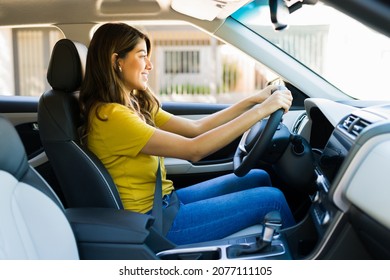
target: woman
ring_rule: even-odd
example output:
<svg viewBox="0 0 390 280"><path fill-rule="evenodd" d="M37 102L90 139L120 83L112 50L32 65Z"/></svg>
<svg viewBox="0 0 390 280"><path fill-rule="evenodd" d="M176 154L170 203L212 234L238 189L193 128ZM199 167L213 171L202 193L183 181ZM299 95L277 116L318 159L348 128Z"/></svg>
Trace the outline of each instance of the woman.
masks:
<svg viewBox="0 0 390 280"><path fill-rule="evenodd" d="M97 155L109 171L117 186L125 209L149 214L152 209L157 167L160 158L167 157L179 158L195 162L225 146L241 135L257 122L281 107L287 112L293 102L290 91L278 91L271 95L272 86L268 87L258 94L250 97L224 110L199 120L189 120L167 113L160 107L160 103L148 87L148 76L153 67L150 61L151 45L149 38L138 30L122 23L109 23L101 26L95 33L90 44L87 59L85 78L80 93L81 108L86 122L83 132L83 138L89 149ZM180 202L180 209L165 236L176 244L184 244L218 239L260 222L266 213L272 210L281 210L284 226L294 225L294 219L281 191L272 187L268 174L261 170L250 171L247 176L239 178L232 174L201 183L174 192L173 182L167 179L163 163L161 168L164 201L168 203L171 196L177 197Z"/></svg>

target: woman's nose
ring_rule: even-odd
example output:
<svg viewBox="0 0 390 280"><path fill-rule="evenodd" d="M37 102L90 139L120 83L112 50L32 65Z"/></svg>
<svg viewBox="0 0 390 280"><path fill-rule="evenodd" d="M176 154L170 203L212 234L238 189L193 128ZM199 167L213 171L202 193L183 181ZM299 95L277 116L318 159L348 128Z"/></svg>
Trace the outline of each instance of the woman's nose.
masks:
<svg viewBox="0 0 390 280"><path fill-rule="evenodd" d="M148 57L146 64L146 69L148 70L152 70L153 69L153 65L149 58Z"/></svg>

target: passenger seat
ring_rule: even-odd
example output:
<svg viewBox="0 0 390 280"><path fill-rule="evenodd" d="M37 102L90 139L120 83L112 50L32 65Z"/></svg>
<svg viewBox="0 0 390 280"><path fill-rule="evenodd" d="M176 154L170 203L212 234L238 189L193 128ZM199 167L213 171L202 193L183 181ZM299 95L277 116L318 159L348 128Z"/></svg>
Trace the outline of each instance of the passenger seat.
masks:
<svg viewBox="0 0 390 280"><path fill-rule="evenodd" d="M77 244L71 227L64 213L64 208L56 195L39 174L28 164L24 147L16 131L11 123L4 118L0 116L0 259L54 259L58 260L65 259L79 259Z"/></svg>

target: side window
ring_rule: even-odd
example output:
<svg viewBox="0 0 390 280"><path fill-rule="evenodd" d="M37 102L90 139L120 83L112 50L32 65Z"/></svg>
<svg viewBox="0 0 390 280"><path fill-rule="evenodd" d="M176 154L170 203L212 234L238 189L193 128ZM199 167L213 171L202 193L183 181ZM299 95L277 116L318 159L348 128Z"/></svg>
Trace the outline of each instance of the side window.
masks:
<svg viewBox="0 0 390 280"><path fill-rule="evenodd" d="M239 51L190 25L181 23L170 25L157 25L149 24L141 26L136 26L148 34L151 38L153 47L152 60L154 67L149 80L150 86L162 101L187 102L233 103L240 99L257 91L265 86L268 81L272 80L277 77L264 66L256 62ZM39 96L49 88L46 78L46 73L52 48L57 41L64 37L62 32L54 27L0 28L0 44L2 48L0 55L0 95L10 95Z"/></svg>
<svg viewBox="0 0 390 280"><path fill-rule="evenodd" d="M46 78L47 67L49 62L51 51L55 43L60 39L64 37L61 31L53 27L35 27L21 28L0 28L0 44L2 47L2 51L0 54L0 95L10 95L39 96L49 88Z"/></svg>
<svg viewBox="0 0 390 280"><path fill-rule="evenodd" d="M180 23L175 25L151 25L135 26L147 33L152 42L152 61L154 68L150 75L149 84L152 90L159 95L162 101L187 102L232 103L265 87L267 83L277 77L267 68L234 48L218 40L206 33L191 26Z"/></svg>

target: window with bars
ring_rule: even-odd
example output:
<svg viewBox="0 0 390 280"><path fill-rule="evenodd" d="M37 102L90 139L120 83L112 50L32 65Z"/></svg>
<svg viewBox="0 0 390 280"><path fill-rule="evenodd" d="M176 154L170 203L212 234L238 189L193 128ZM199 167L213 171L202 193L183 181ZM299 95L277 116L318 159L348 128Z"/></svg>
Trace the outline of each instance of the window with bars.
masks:
<svg viewBox="0 0 390 280"><path fill-rule="evenodd" d="M189 74L200 73L200 51L173 50L164 51L165 70L165 74Z"/></svg>
<svg viewBox="0 0 390 280"><path fill-rule="evenodd" d="M2 53L0 57L0 73L3 73L0 77L0 95L13 95L36 96L40 95L49 88L46 78L46 74L52 48L56 42L64 37L62 33L57 28L51 27L28 27L24 28L4 28L0 29L0 41L2 49Z"/></svg>

